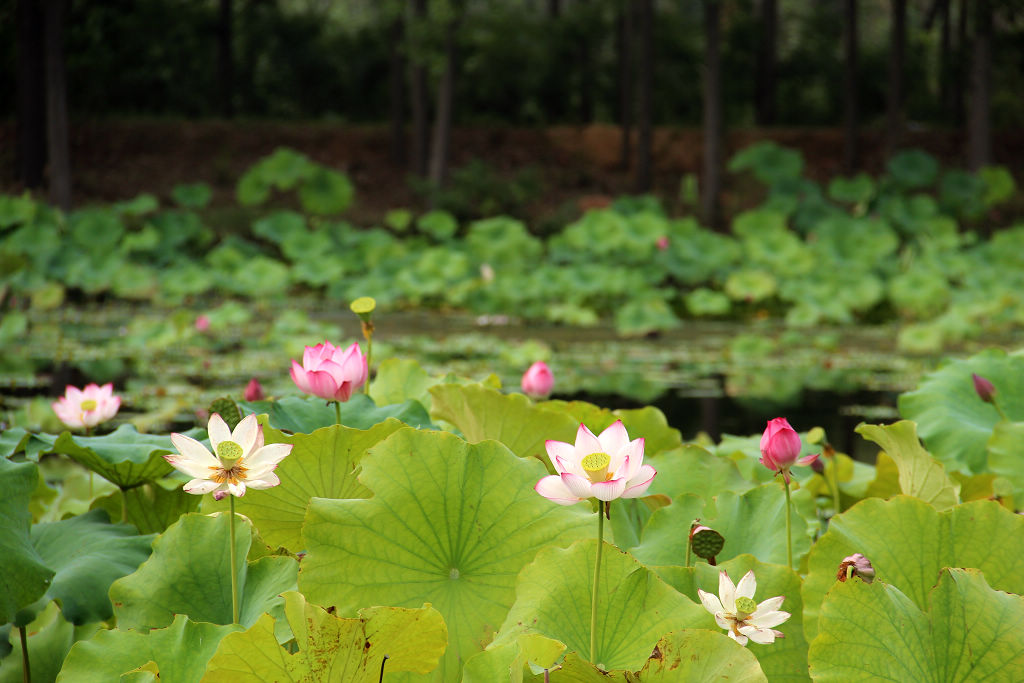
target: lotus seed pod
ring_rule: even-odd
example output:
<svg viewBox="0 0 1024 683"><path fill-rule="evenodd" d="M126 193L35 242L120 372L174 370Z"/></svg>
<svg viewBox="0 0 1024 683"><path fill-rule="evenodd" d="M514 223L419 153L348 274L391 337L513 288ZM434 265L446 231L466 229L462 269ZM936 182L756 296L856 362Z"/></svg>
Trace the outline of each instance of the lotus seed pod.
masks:
<svg viewBox="0 0 1024 683"><path fill-rule="evenodd" d="M718 555L724 546L724 537L716 531L704 526L698 526L691 532L690 541L694 554L703 559L708 560L712 559Z"/></svg>

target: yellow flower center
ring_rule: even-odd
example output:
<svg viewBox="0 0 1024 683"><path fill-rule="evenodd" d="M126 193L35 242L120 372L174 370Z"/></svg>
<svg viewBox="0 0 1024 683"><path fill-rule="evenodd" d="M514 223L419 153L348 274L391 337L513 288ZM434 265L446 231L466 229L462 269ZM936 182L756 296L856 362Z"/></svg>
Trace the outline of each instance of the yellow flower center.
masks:
<svg viewBox="0 0 1024 683"><path fill-rule="evenodd" d="M585 456L581 461L581 466L584 470L592 483L598 483L607 481L610 477L608 472L608 468L611 460L608 454L601 452L596 452Z"/></svg>
<svg viewBox="0 0 1024 683"><path fill-rule="evenodd" d="M229 470L233 468L235 464L243 455L243 449L238 443L231 441L222 441L217 446L217 456L221 462L224 468Z"/></svg>
<svg viewBox="0 0 1024 683"><path fill-rule="evenodd" d="M744 620L757 609L757 603L751 598L741 596L736 598L735 602L736 606L736 618L740 620Z"/></svg>
<svg viewBox="0 0 1024 683"><path fill-rule="evenodd" d="M80 407L82 411L91 411L96 409L98 404L95 400L91 399L86 399L80 403Z"/></svg>

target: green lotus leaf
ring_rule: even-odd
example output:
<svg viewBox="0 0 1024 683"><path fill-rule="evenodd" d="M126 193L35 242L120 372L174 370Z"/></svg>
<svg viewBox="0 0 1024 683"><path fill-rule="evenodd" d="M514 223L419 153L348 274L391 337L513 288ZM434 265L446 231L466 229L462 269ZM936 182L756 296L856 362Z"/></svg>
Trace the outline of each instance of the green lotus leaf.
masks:
<svg viewBox="0 0 1024 683"><path fill-rule="evenodd" d="M1024 469L1022 465L1024 454L1024 422L999 422L995 426L987 445L988 453L988 464L991 472L1006 479L1012 488L1012 494L1015 501L1024 501Z"/></svg>
<svg viewBox="0 0 1024 683"><path fill-rule="evenodd" d="M379 405L399 404L407 400L414 400L429 407L430 399L429 388L441 380L433 378L414 360L390 358L383 361L378 368L370 389L370 396Z"/></svg>
<svg viewBox="0 0 1024 683"><path fill-rule="evenodd" d="M639 292L615 310L614 320L616 331L621 335L629 337L637 337L678 328L680 321L663 295L653 291Z"/></svg>
<svg viewBox="0 0 1024 683"><path fill-rule="evenodd" d="M463 670L462 683L491 683L498 681L513 683L521 683L525 680L532 680L533 676L523 671L527 666L550 670L555 666L565 649L565 644L535 633L523 633L510 642L496 646L492 645L482 652L475 654L467 660Z"/></svg>
<svg viewBox="0 0 1024 683"><path fill-rule="evenodd" d="M763 270L748 268L743 268L732 272L728 277L724 286L725 293L732 299L737 301L758 302L768 298L775 294L777 290L777 280L771 273Z"/></svg>
<svg viewBox="0 0 1024 683"><path fill-rule="evenodd" d="M680 627L711 628L715 622L708 612L667 585L656 575L627 554L606 543L603 550L598 598L597 636L595 656L597 665L604 670L619 669L635 670L641 668L661 636ZM549 547L540 551L533 562L522 569L516 582L516 599L494 641L494 647L514 640L524 633L533 632L564 642L568 649L589 657L590 645L591 602L595 556L598 547L596 539L587 539L574 544L567 549Z"/></svg>
<svg viewBox="0 0 1024 683"><path fill-rule="evenodd" d="M53 452L64 454L121 488L130 488L169 474L174 469L161 456L176 452L168 436L141 434L132 425L122 424L113 433L95 437L74 436L69 432L64 432L58 436L52 447ZM187 432L191 437L199 430Z"/></svg>
<svg viewBox="0 0 1024 683"><path fill-rule="evenodd" d="M766 674L752 652L720 633L694 629L683 629L666 634L655 646L654 654L634 677L636 683L674 683L680 681L691 681L731 683L767 683ZM785 679L772 677L772 681Z"/></svg>
<svg viewBox="0 0 1024 683"><path fill-rule="evenodd" d="M999 405L1012 421L1024 421L1024 356L1007 354L1004 350L989 349L964 360L950 360L924 378L916 390L900 395L899 408L902 416L917 423L919 434L931 453L951 469L966 467L975 473L986 471L987 444L1000 417L993 406L982 401L974 391L971 374L975 373L989 379L997 389Z"/></svg>
<svg viewBox="0 0 1024 683"><path fill-rule="evenodd" d="M14 427L0 433L0 457L7 458L17 453L24 453L27 460L38 461L40 453L48 452L52 447L54 436L43 434L37 435L19 427Z"/></svg>
<svg viewBox="0 0 1024 683"><path fill-rule="evenodd" d="M716 290L700 287L688 293L685 297L685 305L690 314L698 317L703 316L724 316L729 314L732 306L731 299L724 293Z"/></svg>
<svg viewBox="0 0 1024 683"><path fill-rule="evenodd" d="M352 183L346 175L337 171L321 167L317 168L309 173L299 188L299 196L303 209L309 213L322 215L335 214L345 211L351 204L355 193Z"/></svg>
<svg viewBox="0 0 1024 683"><path fill-rule="evenodd" d="M274 683L288 681L343 681L347 683L378 683L383 672L390 681L397 672L428 673L435 668L447 645L447 630L441 615L429 605L416 609L389 607L373 607L361 609L356 619L338 618L317 605L309 604L300 593L289 592L284 594L286 615L298 649L294 654L277 644L272 616L264 615L247 631L226 635L210 661L203 681L214 683L228 680L239 683Z"/></svg>
<svg viewBox="0 0 1024 683"><path fill-rule="evenodd" d="M180 683L199 683L211 658L222 638L234 631L241 630L240 626L192 622L184 614L177 614L166 628L139 631L133 630L101 630L88 640L82 640L74 644L64 661L63 667L57 679L59 683L104 683L132 680L121 676L146 668L151 671L155 668L160 674L159 680Z"/></svg>
<svg viewBox="0 0 1024 683"><path fill-rule="evenodd" d="M959 504L959 485L948 477L942 464L938 462L921 446L916 433L916 423L903 419L895 424L883 426L862 423L854 430L866 439L879 445L896 464L900 491L905 494L916 497L932 505L939 510L944 510Z"/></svg>
<svg viewBox="0 0 1024 683"><path fill-rule="evenodd" d="M579 424L570 415L545 409L521 394L505 394L478 384L459 385L442 383L429 389L433 399L433 415L454 424L470 443L493 439L501 442L519 456L533 456L547 462L545 441L551 439L573 443Z"/></svg>
<svg viewBox="0 0 1024 683"><path fill-rule="evenodd" d="M229 556L229 516L225 514L209 516L192 513L183 516L154 541L152 555L133 573L114 582L109 591L119 629L149 629L169 626L177 614L186 614L191 620L219 624L232 624L232 605ZM235 516L236 533L235 546L238 563L236 570L239 598L239 621L244 626L251 626L263 612L279 613L283 603L278 594L294 588L299 565L293 558L279 556L264 556L254 560L246 560L254 539L253 525L245 517Z"/></svg>
<svg viewBox="0 0 1024 683"><path fill-rule="evenodd" d="M212 198L212 190L208 184L204 183L195 183L193 184L181 184L177 185L173 188L171 193L172 197L176 203L183 207L191 209L201 209L207 206Z"/></svg>
<svg viewBox="0 0 1024 683"><path fill-rule="evenodd" d="M652 567L668 584L694 601L699 602L698 588L715 595L719 594L719 572L726 571L735 584L750 570L754 571L757 586L754 598L757 602L783 594L786 598L780 609L791 614L789 619L775 628L786 635L769 645L748 644L746 648L756 656L764 673L773 681L808 681L807 662L808 643L804 636L803 617L803 605L800 592L802 582L798 574L785 566L763 563L750 554L741 554L717 566L698 561L693 567L664 566Z"/></svg>
<svg viewBox="0 0 1024 683"><path fill-rule="evenodd" d="M892 179L900 186L907 189L928 187L934 183L938 175L939 167L937 160L931 155L919 149L913 149L900 152L892 156L887 163L887 170Z"/></svg>
<svg viewBox="0 0 1024 683"><path fill-rule="evenodd" d="M827 191L830 198L837 201L858 204L866 203L871 200L875 192L875 183L871 176L864 172L852 177L836 177L829 183Z"/></svg>
<svg viewBox="0 0 1024 683"><path fill-rule="evenodd" d="M60 606L55 602L49 602L33 621L25 626L25 631L28 635L29 667L33 683L49 683L56 679L63 661L76 639L80 637L82 632L95 630L96 626L81 627L77 629L62 616ZM0 683L23 683L26 679L23 675L23 665L20 639L21 633L19 629L11 629L12 651L0 661Z"/></svg>
<svg viewBox="0 0 1024 683"><path fill-rule="evenodd" d="M918 605L895 586L879 581L868 585L856 579L835 585L825 598L820 619L820 633L811 643L809 655L810 670L815 681L843 683L855 680L891 680L927 683L994 680L1011 681L1024 679L1024 659L1019 655L1024 649L1024 598L992 589L977 569L942 569L936 588L930 591L925 605Z"/></svg>
<svg viewBox="0 0 1024 683"><path fill-rule="evenodd" d="M458 681L462 662L488 642L514 600L514 576L544 546L567 543L593 533L594 515L584 505L562 507L539 496L532 488L547 471L537 462L519 457L497 442L470 444L449 433L401 429L370 450L363 460L360 482L374 492L367 500L332 500L316 498L311 501L302 533L307 551L300 575L300 590L314 603L336 606L340 615L353 614L357 608L374 603L408 607L430 602L440 611L449 627L449 647L432 681Z"/></svg>
<svg viewBox="0 0 1024 683"><path fill-rule="evenodd" d="M349 499L370 497L371 492L357 480L360 470L360 461L367 450L403 426L398 420L391 418L365 431L336 425L319 429L310 434L286 435L276 430L264 428L265 443L292 443L293 450L278 466L275 472L281 480L281 484L254 495L236 499L236 511L245 515L256 525L265 541L272 546L282 546L295 553L304 550L301 529L309 502L313 498ZM215 501L210 497L204 497L202 511L228 510L229 500Z"/></svg>
<svg viewBox="0 0 1024 683"><path fill-rule="evenodd" d="M111 520L120 520L124 513L124 521L134 525L141 534L159 533L175 522L183 515L198 510L201 497L183 491L179 482L172 482L173 488L167 488L159 480L126 490L116 490L109 494L92 502L90 509L104 509Z"/></svg>
<svg viewBox="0 0 1024 683"><path fill-rule="evenodd" d="M804 627L809 639L816 636L821 603L826 593L836 581L837 568L845 557L860 552L871 561L879 579L897 588L921 609L928 607L927 596L943 567L975 568L981 570L995 589L1024 594L1024 517L1007 510L994 501L976 501L962 504L941 512L916 498L900 495L891 500L867 499L831 519L828 530L814 546L808 558L808 570L803 588L804 612Z"/></svg>
<svg viewBox="0 0 1024 683"><path fill-rule="evenodd" d="M42 597L50 585L55 572L49 568L32 543L30 535L31 515L29 509L29 502L38 482L38 466L32 462L16 463L0 457L0 512L5 521L0 527L0 554L5 560L4 571L0 572L0 623L12 622L18 610Z"/></svg>
<svg viewBox="0 0 1024 683"><path fill-rule="evenodd" d="M268 426L279 430L308 434L320 428L337 424L337 416L333 405L318 398L289 396L276 401L238 402L244 413L268 414ZM395 418L414 427L433 428L430 418L422 404L411 400L395 405L376 406L372 399L361 393L355 393L348 402L340 404L341 424L355 429L367 429L390 418Z"/></svg>
<svg viewBox="0 0 1024 683"><path fill-rule="evenodd" d="M714 495L726 491L742 493L752 488L755 484L744 477L733 461L725 457L714 455L702 447L692 444L688 444L679 448L661 453L652 457L645 457L645 463L652 465L658 473L648 490L649 494L661 493L673 498L685 493L692 493L700 496L705 500L710 500Z"/></svg>

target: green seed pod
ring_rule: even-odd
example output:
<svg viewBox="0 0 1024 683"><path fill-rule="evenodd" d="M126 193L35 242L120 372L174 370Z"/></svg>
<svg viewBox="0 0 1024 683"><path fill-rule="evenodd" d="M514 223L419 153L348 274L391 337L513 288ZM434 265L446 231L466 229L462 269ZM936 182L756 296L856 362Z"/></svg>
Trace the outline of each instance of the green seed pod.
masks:
<svg viewBox="0 0 1024 683"><path fill-rule="evenodd" d="M724 537L716 531L707 527L699 526L691 534L691 544L694 554L703 559L710 560L719 554L724 546Z"/></svg>

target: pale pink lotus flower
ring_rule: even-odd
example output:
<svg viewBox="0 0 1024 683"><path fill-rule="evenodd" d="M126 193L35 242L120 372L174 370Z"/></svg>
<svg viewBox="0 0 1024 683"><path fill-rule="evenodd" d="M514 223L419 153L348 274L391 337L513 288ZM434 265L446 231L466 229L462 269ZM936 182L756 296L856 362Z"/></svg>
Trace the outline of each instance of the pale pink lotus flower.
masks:
<svg viewBox="0 0 1024 683"><path fill-rule="evenodd" d="M741 645L746 646L748 639L759 644L771 644L778 638L784 637L783 633L772 628L781 624L791 617L791 613L778 610L786 596L771 597L757 604L753 599L756 589L756 580L753 570L748 571L735 586L725 570L720 572L718 596L698 589L699 598L706 610L712 614L720 627L727 630L728 636Z"/></svg>
<svg viewBox="0 0 1024 683"><path fill-rule="evenodd" d="M208 434L213 453L197 440L180 433L172 433L170 439L180 453L164 455L165 460L178 470L194 478L184 485L183 490L196 495L211 493L216 501L228 495L243 496L247 489L266 489L280 484L280 480L274 472L279 462L291 452L293 445L281 443L265 445L262 425L258 424L255 414L246 415L232 431L218 413L213 413L208 424Z"/></svg>
<svg viewBox="0 0 1024 683"><path fill-rule="evenodd" d="M801 442L799 435L792 428L785 418L778 417L769 421L760 441L760 449L762 454L760 461L764 466L778 473L782 473L787 484L791 479L789 469L794 465L811 465L821 454L814 454L800 458Z"/></svg>
<svg viewBox="0 0 1024 683"><path fill-rule="evenodd" d="M551 440L546 441L545 447L551 462L558 474L544 477L534 487L541 496L561 505L571 505L592 497L605 501L643 496L657 472L652 466L643 464L644 437L631 441L621 420L618 420L596 437L585 425L580 424L574 444Z"/></svg>
<svg viewBox="0 0 1024 683"><path fill-rule="evenodd" d="M196 319L194 325L196 330L202 333L208 331L210 327L210 320L208 316L204 314L200 314Z"/></svg>
<svg viewBox="0 0 1024 683"><path fill-rule="evenodd" d="M258 380L254 377L249 381L244 390L243 396L244 400L249 402L263 400L265 396L263 389Z"/></svg>
<svg viewBox="0 0 1024 683"><path fill-rule="evenodd" d="M554 382L553 375L547 364L542 361L538 361L533 363L523 375L521 381L521 386L523 393L535 398L540 398L548 396L552 390Z"/></svg>
<svg viewBox="0 0 1024 683"><path fill-rule="evenodd" d="M291 376L297 387L305 393L311 394L328 401L347 402L354 391L364 384L368 376L368 364L358 344L354 343L344 350L326 341L321 344L305 347L301 367L296 361L292 361Z"/></svg>
<svg viewBox="0 0 1024 683"><path fill-rule="evenodd" d="M121 398L113 394L113 384L109 383L99 386L92 382L82 390L70 385L66 387L65 395L51 405L58 418L67 426L71 428L91 428L102 422L110 419L116 415L121 405Z"/></svg>

